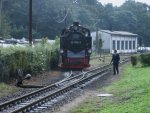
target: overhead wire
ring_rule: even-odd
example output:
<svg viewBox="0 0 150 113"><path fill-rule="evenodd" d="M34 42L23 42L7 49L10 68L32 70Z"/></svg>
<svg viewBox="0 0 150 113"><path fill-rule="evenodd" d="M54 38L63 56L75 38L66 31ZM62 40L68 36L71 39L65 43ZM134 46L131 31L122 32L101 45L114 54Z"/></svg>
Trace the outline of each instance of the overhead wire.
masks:
<svg viewBox="0 0 150 113"><path fill-rule="evenodd" d="M54 20L58 23L60 23L64 22L67 17L69 12L69 8L68 8L66 13L63 19L59 21L58 22L55 18Z"/></svg>

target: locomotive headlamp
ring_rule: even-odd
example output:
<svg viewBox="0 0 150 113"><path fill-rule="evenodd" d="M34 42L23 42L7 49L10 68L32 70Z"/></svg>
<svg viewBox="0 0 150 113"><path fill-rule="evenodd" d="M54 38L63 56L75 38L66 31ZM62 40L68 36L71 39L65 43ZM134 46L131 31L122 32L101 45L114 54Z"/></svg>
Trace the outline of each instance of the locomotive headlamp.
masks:
<svg viewBox="0 0 150 113"><path fill-rule="evenodd" d="M86 38L88 35L87 31L85 34Z"/></svg>
<svg viewBox="0 0 150 113"><path fill-rule="evenodd" d="M63 53L65 52L62 50L60 50L61 55Z"/></svg>
<svg viewBox="0 0 150 113"><path fill-rule="evenodd" d="M92 50L90 49L89 48L88 53L92 53Z"/></svg>

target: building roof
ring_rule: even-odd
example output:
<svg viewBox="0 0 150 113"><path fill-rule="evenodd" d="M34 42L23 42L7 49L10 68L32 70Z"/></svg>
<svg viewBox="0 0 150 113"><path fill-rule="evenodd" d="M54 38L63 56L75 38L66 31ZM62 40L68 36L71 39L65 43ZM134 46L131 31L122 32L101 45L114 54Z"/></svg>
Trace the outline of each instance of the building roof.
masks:
<svg viewBox="0 0 150 113"><path fill-rule="evenodd" d="M129 33L131 32L121 31L113 31L105 30L101 30L101 32L103 32L114 35L120 35L133 36L137 36L137 34Z"/></svg>

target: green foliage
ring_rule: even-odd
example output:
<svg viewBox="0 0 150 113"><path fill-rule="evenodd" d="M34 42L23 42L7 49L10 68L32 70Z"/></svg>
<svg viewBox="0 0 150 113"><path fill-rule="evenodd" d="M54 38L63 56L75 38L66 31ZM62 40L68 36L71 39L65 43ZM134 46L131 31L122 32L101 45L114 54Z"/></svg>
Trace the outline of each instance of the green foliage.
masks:
<svg viewBox="0 0 150 113"><path fill-rule="evenodd" d="M48 41L48 40L47 36L46 38L42 38L42 42L41 43L42 45L46 45Z"/></svg>
<svg viewBox="0 0 150 113"><path fill-rule="evenodd" d="M51 55L50 66L51 68L55 68L58 67L59 59L59 51L57 50L53 51L52 50Z"/></svg>
<svg viewBox="0 0 150 113"><path fill-rule="evenodd" d="M87 1L87 0L82 1L78 0L77 1L71 0L56 0L58 1L52 0L34 0L33 3L33 28L34 34L33 32L33 37L39 38L43 37L47 37L51 39L53 39L56 35L60 34L60 31L65 27L64 25L65 21L60 22L63 20L65 16L65 10L64 12L65 6L68 11L68 14L66 20L67 26L72 24L73 21L80 21L82 25L87 26L92 26L92 25L95 21L94 22L93 17L95 17L95 14L92 12L95 11L95 5L97 5L97 0L90 1L90 0ZM22 1L18 0L6 0L8 1L3 0L3 7L2 12L6 11L5 12L9 20L12 30L11 29L11 34L14 38L18 38L27 37L28 35L27 29L28 27L28 16L29 2L25 0Z"/></svg>
<svg viewBox="0 0 150 113"><path fill-rule="evenodd" d="M4 48L0 48L0 73L0 81L6 81L12 79L14 79L17 75L17 69L22 69L24 73L25 74L29 73L34 74L47 70L50 68L53 68L58 66L59 60L59 54L57 46L54 43L53 47L55 46L55 48L53 48L52 49L52 45L44 43L44 47L43 44L40 44L33 47L14 47Z"/></svg>
<svg viewBox="0 0 150 113"><path fill-rule="evenodd" d="M76 108L71 112L69 113L149 113L149 106L150 98L149 100L150 92L150 86L149 88L150 82L150 77L149 75L150 71L150 67L143 68L141 67L136 68L131 66L132 65L127 65L123 73L117 81L109 86L104 88L102 91L100 89L100 92L102 92L113 94L113 97L96 97L88 99L85 103L81 103L78 108Z"/></svg>
<svg viewBox="0 0 150 113"><path fill-rule="evenodd" d="M11 95L9 94L14 93L20 89L14 86L11 86L4 83L0 83L0 92L1 90L0 94L0 98L6 96L7 95Z"/></svg>
<svg viewBox="0 0 150 113"><path fill-rule="evenodd" d="M144 45L148 46L150 45L149 41L150 43L150 39L147 37L149 37L148 32L150 32L150 24L149 19L150 21L150 15L149 17L150 11L148 10L147 10L149 6L147 5L149 4L146 4L138 2L131 0L129 0L125 2L120 8L120 10L124 10L127 11L132 12L132 13L136 19L137 23L136 21L137 25L135 25L136 28L131 31L134 32L140 35L141 37L142 35L142 38Z"/></svg>
<svg viewBox="0 0 150 113"><path fill-rule="evenodd" d="M141 54L140 57L141 64L144 66L150 66L150 54Z"/></svg>
<svg viewBox="0 0 150 113"><path fill-rule="evenodd" d="M5 38L10 38L11 27L8 21L5 16L1 18L0 19L1 19L0 22L1 22L0 25L0 37Z"/></svg>
<svg viewBox="0 0 150 113"><path fill-rule="evenodd" d="M18 27L14 25L13 27L12 25L11 36L17 38L27 37L28 29L27 27L23 27L23 26Z"/></svg>
<svg viewBox="0 0 150 113"><path fill-rule="evenodd" d="M59 56L60 58L59 53L60 43L60 39L57 35L55 38L55 42L52 46L51 56L50 65L51 68L56 68L58 66L59 60Z"/></svg>
<svg viewBox="0 0 150 113"><path fill-rule="evenodd" d="M95 31L96 27L103 29L114 30L122 30L132 32L138 34L142 37L142 41L146 46L150 46L150 21L149 23L150 17L150 11L146 9L148 9L148 4L144 4L139 2L135 2L134 0L127 0L123 5L119 7L115 7L114 8L112 4L107 4L103 6L98 0L33 0L33 38L36 38L47 37L50 39L52 39L59 34L60 34L61 30L65 27L65 20L67 25L67 26L71 25L73 21L79 21L81 25L82 25L88 28L92 31ZM29 4L28 0L3 0L2 17L5 18L2 23L3 29L0 29L0 37L9 37L10 35L15 38L29 37L28 36L28 19L29 13L28 15ZM66 19L64 19L65 15L65 7L66 9L67 15Z"/></svg>
<svg viewBox="0 0 150 113"><path fill-rule="evenodd" d="M136 66L137 64L137 56L131 56L131 62L132 66Z"/></svg>
<svg viewBox="0 0 150 113"><path fill-rule="evenodd" d="M112 25L115 30L122 30L123 31L124 30L134 32L136 32L132 30L136 29L137 25L137 19L135 15L130 11L126 11L122 10L123 11L115 11L113 17L112 16L113 20L113 21Z"/></svg>
<svg viewBox="0 0 150 113"><path fill-rule="evenodd" d="M60 37L56 36L55 39L55 43L51 46L53 46L58 49L59 47L60 49Z"/></svg>

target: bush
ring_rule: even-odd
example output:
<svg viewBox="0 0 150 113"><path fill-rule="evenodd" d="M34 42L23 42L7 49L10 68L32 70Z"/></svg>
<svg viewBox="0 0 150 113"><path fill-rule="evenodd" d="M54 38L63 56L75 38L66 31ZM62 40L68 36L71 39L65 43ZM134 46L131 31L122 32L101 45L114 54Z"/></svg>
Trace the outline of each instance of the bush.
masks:
<svg viewBox="0 0 150 113"><path fill-rule="evenodd" d="M40 44L33 47L14 47L4 48L0 48L0 73L0 81L4 82L10 80L11 80L17 77L17 73L16 73L18 69L22 69L24 73L24 74L31 73L29 74L34 74L47 70L51 67L55 67L58 66L59 56L59 52L54 50L57 48L52 47L52 45L48 44ZM57 47L55 45L55 44L53 46ZM53 54L51 54L52 52L53 51ZM53 48L53 50L51 49Z"/></svg>
<svg viewBox="0 0 150 113"><path fill-rule="evenodd" d="M140 56L140 60L142 65L145 66L150 66L150 54L143 54L141 55Z"/></svg>
<svg viewBox="0 0 150 113"><path fill-rule="evenodd" d="M51 55L50 66L52 69L58 67L59 59L60 55L59 57L59 52L60 51L56 50L52 52L51 51Z"/></svg>
<svg viewBox="0 0 150 113"><path fill-rule="evenodd" d="M131 56L131 62L132 66L136 66L137 64L137 56Z"/></svg>

